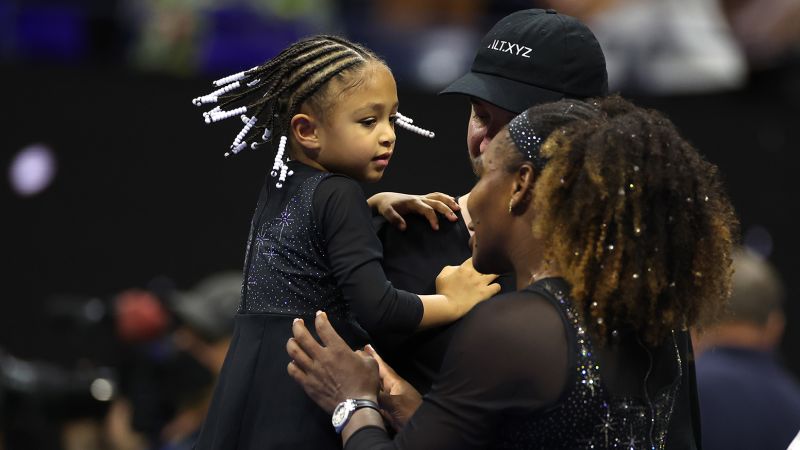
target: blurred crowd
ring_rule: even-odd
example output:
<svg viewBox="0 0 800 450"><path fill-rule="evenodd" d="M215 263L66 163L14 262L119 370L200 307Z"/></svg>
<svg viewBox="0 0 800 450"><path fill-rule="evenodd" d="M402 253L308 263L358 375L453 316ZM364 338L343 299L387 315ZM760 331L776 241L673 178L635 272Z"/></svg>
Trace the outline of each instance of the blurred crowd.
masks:
<svg viewBox="0 0 800 450"><path fill-rule="evenodd" d="M800 68L800 0L0 0L0 64L117 66L178 77L212 77L257 65L302 36L317 33L341 33L374 49L387 60L399 83L433 93L466 71L480 36L499 18L515 10L534 7L553 8L583 20L597 36L606 55L611 90L630 94L669 95L737 90L746 85L752 74L789 66ZM44 315L69 324L67 332L103 342L113 356L99 360L81 360L70 366L8 354L0 341L0 450L53 449L111 450L189 449L205 415L213 385L224 359L239 298L241 274L237 271L212 274L190 289L160 278L142 287L126 289L109 298L52 298ZM700 398L706 448L727 448L725 442L764 442L763 432L772 436L790 432L777 427L797 421L800 388L775 355L786 325L784 313L785 293L777 273L762 258L743 251L736 260L739 271L729 314L716 327L697 337ZM765 386L776 389L767 395L757 389Z"/></svg>
<svg viewBox="0 0 800 450"><path fill-rule="evenodd" d="M493 0L175 0L0 0L0 58L7 60L118 63L145 70L182 75L214 75L256 65L299 38L313 33L339 33L361 42L385 57L401 82L430 90L439 89L465 70L472 58L472 51L484 29L511 11L530 7L553 8L586 22L597 36L606 54L612 90L660 95L737 89L747 82L748 73L793 63L800 52L800 27L795 26L800 14L800 0Z"/></svg>
<svg viewBox="0 0 800 450"><path fill-rule="evenodd" d="M233 328L233 318L239 303L242 276L238 270L211 274L189 290L177 290L166 278L155 279L145 288L125 289L107 300L56 297L49 302L43 320L57 316L70 322L74 332L105 340L115 356L101 361L82 358L69 368L49 362L23 360L0 350L0 449L127 450L190 450L207 412L211 391L226 354Z"/></svg>

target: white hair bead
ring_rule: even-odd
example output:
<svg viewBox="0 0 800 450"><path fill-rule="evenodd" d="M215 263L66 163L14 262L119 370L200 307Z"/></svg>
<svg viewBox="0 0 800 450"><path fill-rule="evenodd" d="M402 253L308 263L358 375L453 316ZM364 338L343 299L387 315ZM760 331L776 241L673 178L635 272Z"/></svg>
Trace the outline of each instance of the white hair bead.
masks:
<svg viewBox="0 0 800 450"><path fill-rule="evenodd" d="M254 115L252 118L248 119L246 123L242 129L237 135L231 147L235 147L240 145L247 134L257 121L257 116ZM246 116L242 115L241 118L246 118Z"/></svg>
<svg viewBox="0 0 800 450"><path fill-rule="evenodd" d="M396 112L396 116L398 120L398 121L402 121L406 122L410 124L413 123L413 119L410 118L404 115L399 112Z"/></svg>
<svg viewBox="0 0 800 450"><path fill-rule="evenodd" d="M239 72L222 78L215 81L212 83L216 86L220 86L236 81L243 79L248 71L257 68L257 66L245 71Z"/></svg>
<svg viewBox="0 0 800 450"><path fill-rule="evenodd" d="M206 95L193 99L192 101L195 105L199 106L205 104L211 103L215 103L218 101L218 97L227 93L241 86L239 81L234 82L229 84Z"/></svg>
<svg viewBox="0 0 800 450"><path fill-rule="evenodd" d="M425 137L431 138L435 138L435 133L431 131L422 128L414 125L406 121L402 120L396 121L396 125L407 130Z"/></svg>
<svg viewBox="0 0 800 450"><path fill-rule="evenodd" d="M209 113L206 117L206 123L216 122L227 119L231 117L239 115L244 113L248 110L246 106L244 106L228 111L220 111Z"/></svg>
<svg viewBox="0 0 800 450"><path fill-rule="evenodd" d="M281 136L278 147L273 164L273 167L270 173L272 177L278 176L279 172L282 171L282 167L285 165L283 161L283 156L287 139L286 136Z"/></svg>

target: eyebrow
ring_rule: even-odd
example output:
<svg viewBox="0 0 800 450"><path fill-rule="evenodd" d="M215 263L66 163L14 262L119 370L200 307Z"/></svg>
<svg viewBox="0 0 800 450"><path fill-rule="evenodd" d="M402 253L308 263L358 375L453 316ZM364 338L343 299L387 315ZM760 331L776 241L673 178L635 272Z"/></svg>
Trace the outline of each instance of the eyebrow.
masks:
<svg viewBox="0 0 800 450"><path fill-rule="evenodd" d="M371 111L383 111L385 103L374 102L366 105L355 110L356 113L359 113ZM391 109L396 109L399 105L399 101L393 104Z"/></svg>

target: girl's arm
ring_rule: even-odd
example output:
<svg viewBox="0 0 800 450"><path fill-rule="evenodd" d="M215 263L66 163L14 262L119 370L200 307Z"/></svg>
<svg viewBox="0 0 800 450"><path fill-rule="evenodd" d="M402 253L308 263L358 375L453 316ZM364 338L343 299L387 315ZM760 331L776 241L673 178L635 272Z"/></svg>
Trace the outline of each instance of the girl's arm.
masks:
<svg viewBox="0 0 800 450"><path fill-rule="evenodd" d="M419 328L426 328L446 324L458 319L472 309L476 304L493 296L500 292L500 284L492 283L498 275L486 275L478 273L472 265L472 257L459 266L446 266L437 277L436 281L437 295L420 295L424 308L424 312Z"/></svg>
<svg viewBox="0 0 800 450"><path fill-rule="evenodd" d="M437 280L438 295L420 296L394 288L386 278L381 265L382 247L371 224L371 216L361 187L353 180L345 176L333 175L321 181L315 193L313 212L325 245L331 271L358 321L370 334L392 332L410 333L420 327L438 325L452 322L462 316L476 303L499 291L499 286L490 285L493 278L477 274L468 263L456 268L446 268Z"/></svg>

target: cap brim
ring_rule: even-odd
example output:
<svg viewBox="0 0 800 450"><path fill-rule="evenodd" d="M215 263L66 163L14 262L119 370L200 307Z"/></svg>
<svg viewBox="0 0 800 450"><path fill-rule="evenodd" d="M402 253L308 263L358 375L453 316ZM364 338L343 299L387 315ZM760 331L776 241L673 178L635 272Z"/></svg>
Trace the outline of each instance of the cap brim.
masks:
<svg viewBox="0 0 800 450"><path fill-rule="evenodd" d="M480 99L512 112L520 113L535 105L559 100L565 97L563 93L519 82L490 74L475 72L470 72L452 83L438 94L440 95L451 94L457 94L466 95Z"/></svg>

